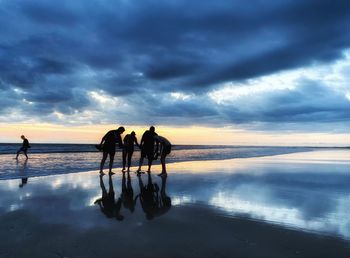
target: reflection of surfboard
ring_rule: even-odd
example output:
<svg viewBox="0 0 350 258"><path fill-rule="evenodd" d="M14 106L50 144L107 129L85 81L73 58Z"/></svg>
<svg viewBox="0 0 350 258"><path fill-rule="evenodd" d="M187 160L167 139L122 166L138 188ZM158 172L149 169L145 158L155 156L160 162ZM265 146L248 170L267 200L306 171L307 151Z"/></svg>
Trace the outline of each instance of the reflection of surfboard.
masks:
<svg viewBox="0 0 350 258"><path fill-rule="evenodd" d="M99 145L101 144L97 145L94 145L97 150L102 151L103 147L103 145Z"/></svg>

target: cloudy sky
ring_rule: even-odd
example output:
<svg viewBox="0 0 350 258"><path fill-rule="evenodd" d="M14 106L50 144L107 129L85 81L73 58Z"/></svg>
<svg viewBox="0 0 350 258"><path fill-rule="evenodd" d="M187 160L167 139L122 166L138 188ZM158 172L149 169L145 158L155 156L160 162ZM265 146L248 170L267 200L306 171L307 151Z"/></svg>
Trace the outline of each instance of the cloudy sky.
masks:
<svg viewBox="0 0 350 258"><path fill-rule="evenodd" d="M142 130L152 124L158 126L176 142L244 144L258 143L265 144L350 144L350 84L350 2L342 0L254 0L250 1L236 0L201 1L197 0L138 1L126 0L63 0L59 1L41 0L0 0L0 94L1 98L0 117L0 141L15 141L21 131L31 135L35 141L43 141L43 131L61 134L51 141L76 142L93 141L100 130L121 124ZM82 129L92 133L81 136Z"/></svg>

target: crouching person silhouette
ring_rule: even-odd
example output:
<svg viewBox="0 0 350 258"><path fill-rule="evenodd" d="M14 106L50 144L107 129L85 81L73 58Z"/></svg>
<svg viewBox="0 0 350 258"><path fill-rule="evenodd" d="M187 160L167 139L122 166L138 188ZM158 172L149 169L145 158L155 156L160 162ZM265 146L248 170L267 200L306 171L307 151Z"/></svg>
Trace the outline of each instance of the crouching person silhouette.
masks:
<svg viewBox="0 0 350 258"><path fill-rule="evenodd" d="M162 171L159 175L159 176L163 176L167 174L166 169L165 159L167 155L169 155L171 152L171 144L165 137L159 136L158 135L153 137L156 142L156 150L157 154L159 149L160 160L162 165Z"/></svg>
<svg viewBox="0 0 350 258"><path fill-rule="evenodd" d="M124 148L123 147L121 136L125 130L125 128L124 127L120 127L116 130L112 130L108 132L107 133L102 139L100 145L101 147L102 145L103 156L100 165L100 174L104 174L103 171L104 165L108 155L109 155L109 174L113 174L112 170L115 153L116 145L116 143L118 143L120 148Z"/></svg>

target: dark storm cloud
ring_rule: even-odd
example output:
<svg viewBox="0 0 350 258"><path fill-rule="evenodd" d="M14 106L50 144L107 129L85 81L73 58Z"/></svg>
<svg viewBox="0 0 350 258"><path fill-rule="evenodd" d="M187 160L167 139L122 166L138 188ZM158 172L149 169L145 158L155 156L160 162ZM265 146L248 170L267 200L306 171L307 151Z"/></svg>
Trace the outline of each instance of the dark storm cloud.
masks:
<svg viewBox="0 0 350 258"><path fill-rule="evenodd" d="M344 50L350 46L350 34L346 32L350 24L350 2L336 0L306 1L209 1L141 1L61 1L33 0L29 1L3 0L0 4L0 22L7 25L0 27L0 89L5 89L7 98L14 98L13 105L27 114L38 118L56 111L67 114L95 108L88 96L90 91L102 90L108 94L123 98L144 113L164 118L164 123L172 124L172 120L165 121L167 117L183 117L183 124L188 119L210 123L214 121L224 123L248 123L252 121L276 122L313 120L323 122L349 119L346 110L348 104L343 96L331 94L335 98L322 103L308 98L313 92L310 84L294 92L270 94L260 101L268 106L257 113L244 111L236 106L220 106L205 97L207 92L226 82L244 80L281 71L305 66L315 63L329 63L342 57ZM159 98L169 96L169 92L183 92L200 96L186 101ZM326 86L317 89L324 98L330 95ZM129 118L142 122L143 116L129 116ZM292 104L281 105L281 99ZM31 102L31 108L26 107L26 101ZM17 87L24 92L14 92Z"/></svg>
<svg viewBox="0 0 350 258"><path fill-rule="evenodd" d="M157 96L153 96L146 93L145 95L146 97L141 100L135 97L129 101L135 106L143 107L142 109L148 116L155 117L161 121L167 121L171 122L174 118L178 117L181 118L185 117L191 120L191 123L202 120L201 123L204 123L203 119L210 117L214 117L218 115L215 105L210 105L210 101L205 97L207 96L200 95L183 100L181 99L175 99L169 94L161 94ZM149 103L154 103L150 108Z"/></svg>
<svg viewBox="0 0 350 258"><path fill-rule="evenodd" d="M334 123L338 122L346 124L350 118L350 102L343 93L326 86L321 82L317 81L301 80L295 89L286 89L254 95L247 96L242 98L236 102L229 105L225 105L220 109L221 115L236 124L254 122L280 123L291 124L299 124L303 127L307 128L310 123ZM312 129L315 131L322 128L314 128ZM253 104L244 105L251 101Z"/></svg>
<svg viewBox="0 0 350 258"><path fill-rule="evenodd" d="M73 10L70 9L68 5L62 2L62 4L54 5L54 7L50 1L25 1L21 2L19 8L22 13L30 19L38 23L41 23L47 25L55 25L70 26L74 26L79 21L77 13Z"/></svg>

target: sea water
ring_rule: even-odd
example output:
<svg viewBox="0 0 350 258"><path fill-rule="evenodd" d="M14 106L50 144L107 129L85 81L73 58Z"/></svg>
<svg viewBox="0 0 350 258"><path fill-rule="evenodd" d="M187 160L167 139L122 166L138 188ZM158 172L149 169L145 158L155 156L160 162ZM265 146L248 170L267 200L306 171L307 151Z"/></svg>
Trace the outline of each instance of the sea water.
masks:
<svg viewBox="0 0 350 258"><path fill-rule="evenodd" d="M14 158L16 151L22 145L18 144L0 144L0 179L4 179L25 177L49 175L98 170L102 154L91 144L31 144L31 148L28 151L29 158L26 162L22 154L17 162ZM229 146L187 145L175 145L167 159L167 163L186 161L211 160L216 160L238 158L258 157L299 152L314 150L316 148L308 147L268 147L246 146ZM114 162L114 168L119 170L122 166L122 153L120 149L117 149ZM140 150L135 146L135 151L133 156L132 165L136 166L140 157ZM159 164L159 160L155 160L154 164ZM108 168L108 158L105 165ZM144 165L148 164L146 159Z"/></svg>

